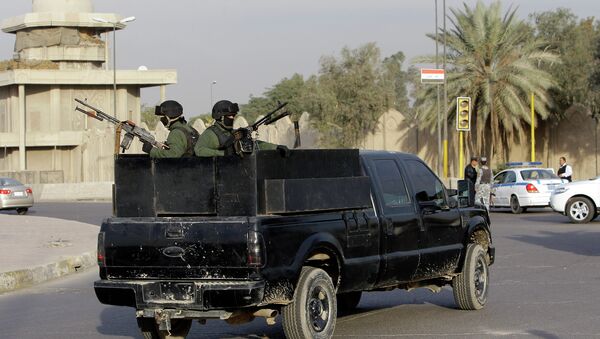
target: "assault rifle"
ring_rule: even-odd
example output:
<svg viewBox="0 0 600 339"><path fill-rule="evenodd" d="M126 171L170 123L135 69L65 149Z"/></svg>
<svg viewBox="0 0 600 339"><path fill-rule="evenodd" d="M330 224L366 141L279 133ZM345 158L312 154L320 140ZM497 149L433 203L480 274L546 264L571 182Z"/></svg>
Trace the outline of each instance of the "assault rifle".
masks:
<svg viewBox="0 0 600 339"><path fill-rule="evenodd" d="M129 120L125 121L121 121L107 114L98 108L95 107L82 100L75 98L74 100L79 104L80 104L92 110L90 111L83 109L78 106L77 105L76 110L100 121L106 121L117 126L117 141L119 138L121 130L125 130L125 135L120 143L120 146L123 152L129 148L134 137L138 138L143 142L151 143L155 147L164 149L168 149L168 145L157 141L151 133L145 129L136 125L135 123ZM118 148L114 151L118 154Z"/></svg>
<svg viewBox="0 0 600 339"><path fill-rule="evenodd" d="M276 114L287 105L287 101L283 103L279 103L278 107L257 121L253 124L249 126L237 129L233 134L240 133L240 138L236 142L234 146L237 154L239 155L243 155L243 153L252 153L254 149L254 145L255 141L252 137L252 133L258 130L259 127L263 125L269 125L285 117L290 115L290 113L286 111L281 113L277 115Z"/></svg>

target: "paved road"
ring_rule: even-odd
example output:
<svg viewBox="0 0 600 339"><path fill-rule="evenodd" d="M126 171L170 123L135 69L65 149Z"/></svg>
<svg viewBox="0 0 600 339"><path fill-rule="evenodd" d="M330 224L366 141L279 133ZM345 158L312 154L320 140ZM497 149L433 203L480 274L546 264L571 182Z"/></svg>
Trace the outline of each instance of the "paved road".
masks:
<svg viewBox="0 0 600 339"><path fill-rule="evenodd" d="M112 204L107 202L36 202L32 208L28 212L29 215L64 219L82 222L97 225L101 225L103 219L112 214ZM16 214L16 211L8 210L0 211L1 214Z"/></svg>
<svg viewBox="0 0 600 339"><path fill-rule="evenodd" d="M491 269L492 283L489 302L486 308L480 311L456 311L450 288L435 295L426 290L379 292L368 293L363 298L356 313L339 318L335 336L341 338L546 338L600 338L600 220L584 226L569 224L566 218L545 210L537 210L518 216L503 212L492 213L494 239L497 249L497 262ZM93 294L91 283L96 277L96 271L88 272L19 292L0 296L0 325L2 338L140 338L131 309L100 305ZM212 321L205 325L194 324L189 338L283 338L280 324L269 328L261 318L241 326L229 326L222 322Z"/></svg>

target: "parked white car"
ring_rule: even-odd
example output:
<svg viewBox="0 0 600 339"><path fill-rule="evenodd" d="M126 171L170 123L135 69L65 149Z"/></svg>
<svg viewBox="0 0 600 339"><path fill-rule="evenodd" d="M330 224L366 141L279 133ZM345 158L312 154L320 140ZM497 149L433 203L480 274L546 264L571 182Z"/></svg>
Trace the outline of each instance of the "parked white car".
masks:
<svg viewBox="0 0 600 339"><path fill-rule="evenodd" d="M513 168L507 169L499 173L494 177L493 182L492 191L494 195L491 201L491 207L509 207L514 214L525 212L528 207L549 207L551 193L564 182L551 169L530 167L529 168Z"/></svg>
<svg viewBox="0 0 600 339"><path fill-rule="evenodd" d="M596 218L600 211L600 177L588 180L576 181L559 186L551 196L550 203L553 210L569 217L572 223L587 223Z"/></svg>

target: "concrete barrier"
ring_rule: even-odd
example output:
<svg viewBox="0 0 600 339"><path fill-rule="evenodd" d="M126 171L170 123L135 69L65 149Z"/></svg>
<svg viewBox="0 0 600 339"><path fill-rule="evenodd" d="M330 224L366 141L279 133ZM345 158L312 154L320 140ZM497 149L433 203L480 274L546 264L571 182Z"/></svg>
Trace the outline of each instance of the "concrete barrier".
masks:
<svg viewBox="0 0 600 339"><path fill-rule="evenodd" d="M52 184L37 184L31 185L34 195L35 201L80 201L84 200L89 201L112 201L112 190L113 182L92 182L90 183L74 183Z"/></svg>

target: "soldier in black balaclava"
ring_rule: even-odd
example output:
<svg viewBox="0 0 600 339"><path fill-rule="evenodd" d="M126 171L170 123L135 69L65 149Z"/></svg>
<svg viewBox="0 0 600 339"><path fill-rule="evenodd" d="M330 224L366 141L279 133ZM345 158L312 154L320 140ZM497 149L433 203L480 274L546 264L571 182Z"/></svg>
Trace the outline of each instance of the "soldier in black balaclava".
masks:
<svg viewBox="0 0 600 339"><path fill-rule="evenodd" d="M212 117L215 121L213 125L206 129L200 136L198 141L195 146L194 151L195 155L201 157L206 157L230 155L236 154L234 146L235 142L241 139L243 135L241 132L233 129L234 120L239 111L239 104L226 100L221 100L214 105L212 111ZM289 156L289 149L283 145L279 145L258 141L257 144L258 149L266 150L267 149L278 149L283 156Z"/></svg>
<svg viewBox="0 0 600 339"><path fill-rule="evenodd" d="M172 100L167 100L155 108L155 115L160 116L161 123L170 131L166 142L167 148L163 149L155 148L149 143L144 143L142 150L153 158L177 158L185 156L193 156L194 146L200 134L192 127L188 125L183 115L183 106L176 101Z"/></svg>

